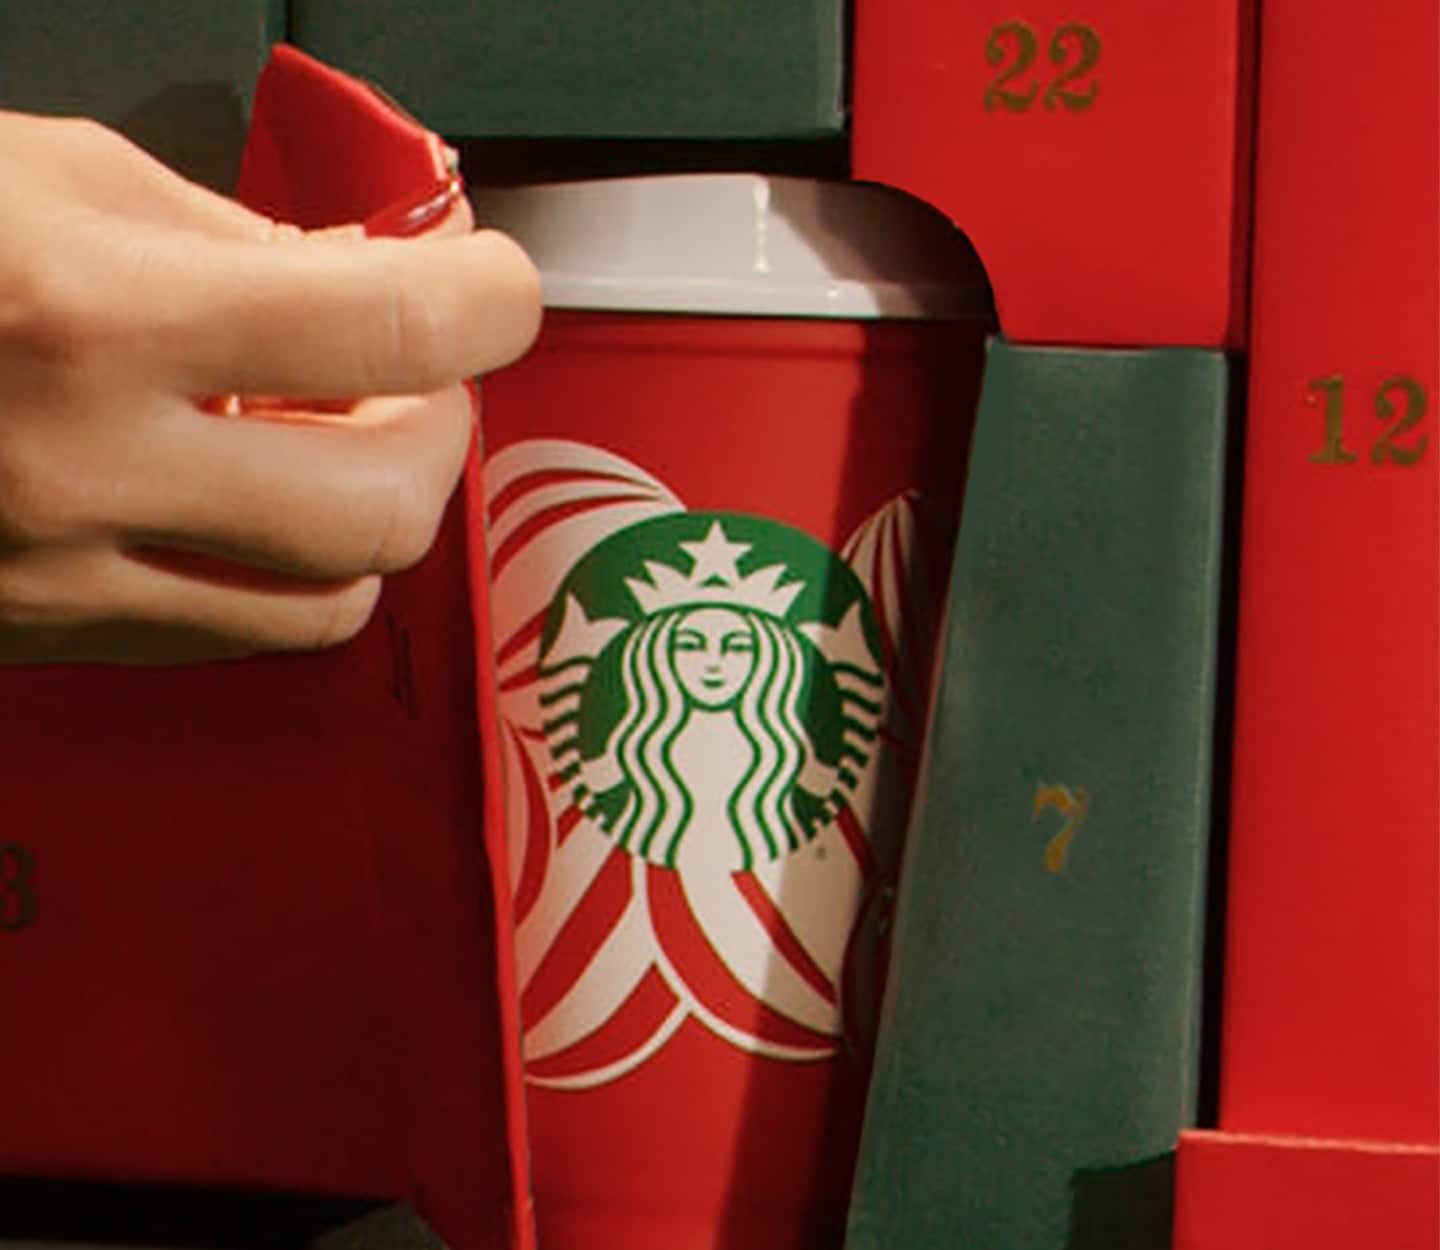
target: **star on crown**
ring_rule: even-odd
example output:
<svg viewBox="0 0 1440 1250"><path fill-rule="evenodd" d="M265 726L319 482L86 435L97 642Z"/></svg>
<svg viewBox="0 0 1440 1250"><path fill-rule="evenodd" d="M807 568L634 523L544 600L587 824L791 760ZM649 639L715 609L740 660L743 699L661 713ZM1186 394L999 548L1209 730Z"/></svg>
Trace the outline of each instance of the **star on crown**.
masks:
<svg viewBox="0 0 1440 1250"><path fill-rule="evenodd" d="M729 541L720 522L714 521L702 542L679 542L678 547L690 558L691 568L687 575L667 564L648 560L644 562L647 580L627 577L626 586L641 609L648 617L664 610L701 603L757 610L782 619L805 585L801 580L779 585L787 570L783 564L770 565L743 576L738 570L738 561L752 548L750 544Z"/></svg>

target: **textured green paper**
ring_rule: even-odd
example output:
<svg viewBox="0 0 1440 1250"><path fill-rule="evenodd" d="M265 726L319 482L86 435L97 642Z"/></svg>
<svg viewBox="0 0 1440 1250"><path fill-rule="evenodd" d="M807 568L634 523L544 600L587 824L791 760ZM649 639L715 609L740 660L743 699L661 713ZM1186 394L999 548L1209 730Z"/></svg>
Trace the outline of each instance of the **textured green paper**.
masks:
<svg viewBox="0 0 1440 1250"><path fill-rule="evenodd" d="M378 81L428 125L452 137L793 138L839 134L843 124L844 17L840 0L433 0L291 0L292 35L297 45L343 69Z"/></svg>
<svg viewBox="0 0 1440 1250"><path fill-rule="evenodd" d="M1227 365L1219 354L1196 350L1084 351L1018 347L995 341L989 351L952 586L947 655L934 731L928 800L912 841L900 894L896 945L847 1243L853 1250L1169 1250L1170 1150L1195 1109L1220 552ZM1045 856L1066 822L1051 788L1064 785L1088 801L1058 872Z"/></svg>
<svg viewBox="0 0 1440 1250"><path fill-rule="evenodd" d="M284 35L285 0L26 0L0 1L0 108L30 112L91 117L119 129L155 155L190 176L227 192L233 190L254 84L272 43Z"/></svg>

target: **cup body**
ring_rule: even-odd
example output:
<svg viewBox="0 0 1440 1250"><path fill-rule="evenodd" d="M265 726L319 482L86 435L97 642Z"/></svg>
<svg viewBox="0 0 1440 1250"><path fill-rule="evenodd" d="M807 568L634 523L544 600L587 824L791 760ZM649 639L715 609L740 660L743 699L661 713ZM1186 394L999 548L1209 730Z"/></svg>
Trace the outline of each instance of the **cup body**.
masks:
<svg viewBox="0 0 1440 1250"><path fill-rule="evenodd" d="M539 1241L549 1250L833 1247L841 1242L881 988L891 900L923 749L934 662L987 326L983 319L877 320L552 310L530 357L485 382L483 523L489 544L498 723L487 747L501 753Z"/></svg>

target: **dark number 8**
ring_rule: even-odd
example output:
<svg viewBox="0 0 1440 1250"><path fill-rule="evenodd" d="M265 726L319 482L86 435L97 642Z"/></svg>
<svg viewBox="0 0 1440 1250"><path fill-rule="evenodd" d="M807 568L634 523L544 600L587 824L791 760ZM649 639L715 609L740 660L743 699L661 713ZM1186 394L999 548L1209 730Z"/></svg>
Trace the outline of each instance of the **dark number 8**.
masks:
<svg viewBox="0 0 1440 1250"><path fill-rule="evenodd" d="M35 866L33 851L23 845L11 843L0 843L0 931L17 931L28 927L34 922L37 910L37 903L32 884Z"/></svg>

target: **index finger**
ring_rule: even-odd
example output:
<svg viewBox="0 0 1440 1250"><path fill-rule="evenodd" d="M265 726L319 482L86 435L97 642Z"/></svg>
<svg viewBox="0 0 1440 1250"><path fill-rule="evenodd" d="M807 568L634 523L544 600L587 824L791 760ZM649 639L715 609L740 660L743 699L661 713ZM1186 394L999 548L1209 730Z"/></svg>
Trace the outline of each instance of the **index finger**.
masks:
<svg viewBox="0 0 1440 1250"><path fill-rule="evenodd" d="M483 231L460 236L355 241L308 238L282 248L166 232L112 258L123 270L117 280L126 295L121 346L155 381L187 394L225 392L284 394L300 397L430 392L508 363L526 350L539 328L539 275L518 245L498 231Z"/></svg>

